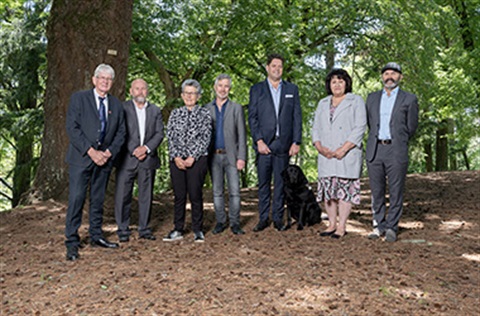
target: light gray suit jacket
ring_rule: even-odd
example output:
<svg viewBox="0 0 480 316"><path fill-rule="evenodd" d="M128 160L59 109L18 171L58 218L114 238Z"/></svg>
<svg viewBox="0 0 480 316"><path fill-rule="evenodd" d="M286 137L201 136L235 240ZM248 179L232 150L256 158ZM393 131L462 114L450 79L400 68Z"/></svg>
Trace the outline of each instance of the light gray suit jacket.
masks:
<svg viewBox="0 0 480 316"><path fill-rule="evenodd" d="M348 92L343 101L339 104L335 110L332 121L330 123L330 106L332 95L320 100L316 110L312 132L312 140L314 144L317 140L324 146L333 151L341 147L347 140L356 145L340 160L334 158L328 159L322 155L318 154L318 177L326 177L335 176L350 179L357 179L361 176L362 158L362 142L367 123L365 105L363 99L359 96Z"/></svg>
<svg viewBox="0 0 480 316"><path fill-rule="evenodd" d="M391 115L390 126L391 139L394 153L395 153L393 158L402 163L408 163L408 141L414 134L418 126L418 101L415 95L404 91L400 89L397 96ZM368 121L369 133L367 142L366 155L367 162L372 162L375 158L378 142L378 133L380 125L380 104L383 89L369 94L366 102Z"/></svg>
<svg viewBox="0 0 480 316"><path fill-rule="evenodd" d="M156 169L160 167L160 161L157 153L157 149L164 137L164 126L161 111L156 105L149 103L146 109L146 113L145 132L144 143L151 151L143 161L139 161L136 157L132 155L133 151L140 145L140 140L138 120L135 108L135 104L130 100L123 103L127 134L125 143L120 156L118 167L121 168L134 169L138 167L148 169Z"/></svg>
<svg viewBox="0 0 480 316"><path fill-rule="evenodd" d="M236 166L236 162L238 159L246 161L247 157L246 132L246 127L244 111L241 105L230 100L229 100L225 111L223 129L227 159L232 166ZM216 120L215 106L213 101L204 106L210 111L212 119L213 129L211 147L211 154L214 149L215 144Z"/></svg>

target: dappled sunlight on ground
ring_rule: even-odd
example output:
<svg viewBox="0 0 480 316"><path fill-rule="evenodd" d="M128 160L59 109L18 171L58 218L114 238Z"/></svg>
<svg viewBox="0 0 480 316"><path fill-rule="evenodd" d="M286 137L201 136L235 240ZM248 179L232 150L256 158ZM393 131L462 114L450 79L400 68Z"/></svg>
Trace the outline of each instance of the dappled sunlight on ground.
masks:
<svg viewBox="0 0 480 316"><path fill-rule="evenodd" d="M211 231L215 224L211 190L204 190L204 213L205 244L194 243L191 228L190 202L187 206L185 238L177 242L164 242L160 239L171 230L173 221L173 193L158 194L153 202L152 229L157 241L138 239L138 216L136 199L132 205L132 237L128 243L121 243L119 249L102 249L88 245L88 205L85 206L80 234L82 241L79 261L71 263L65 260L64 234L66 205L51 200L0 214L0 267L1 315L229 315L305 316L324 315L480 315L480 281L480 214L478 192L480 171L407 175L404 210L399 229L398 242L390 243L383 239L371 240L365 237L373 230L368 179L362 179L362 203L354 208L347 224L348 235L338 240L318 236L328 225L326 214L322 213L323 222L300 231L293 228L285 232L278 232L271 226L259 233L251 232L258 220L257 189L253 188L242 189L241 225L246 235L234 235L229 229L214 236ZM103 230L110 241L117 242L112 198L106 202Z"/></svg>
<svg viewBox="0 0 480 316"><path fill-rule="evenodd" d="M287 310L291 310L293 312L299 307L301 307L301 310L310 309L318 312L322 310L327 310L325 307L328 303L329 300L334 300L338 297L335 289L328 287L322 286L324 287L314 287L292 288L288 288L283 291L280 295L282 299L281 303ZM346 296L345 299L349 299Z"/></svg>
<svg viewBox="0 0 480 316"><path fill-rule="evenodd" d="M419 221L402 221L399 225L400 228L409 229L420 229L424 228L424 223Z"/></svg>
<svg viewBox="0 0 480 316"><path fill-rule="evenodd" d="M349 220L347 223L347 227L346 229L348 233L354 233L362 235L366 235L370 233L372 229L370 228L372 227L367 227L362 223L358 221L353 220Z"/></svg>
<svg viewBox="0 0 480 316"><path fill-rule="evenodd" d="M469 260L477 262L480 262L480 254L462 254L462 257Z"/></svg>
<svg viewBox="0 0 480 316"><path fill-rule="evenodd" d="M441 216L436 214L425 214L424 218L428 221L441 220Z"/></svg>
<svg viewBox="0 0 480 316"><path fill-rule="evenodd" d="M478 229L478 225L460 220L451 220L449 221L442 221L439 226L438 230L451 230L468 229L472 229L476 225Z"/></svg>

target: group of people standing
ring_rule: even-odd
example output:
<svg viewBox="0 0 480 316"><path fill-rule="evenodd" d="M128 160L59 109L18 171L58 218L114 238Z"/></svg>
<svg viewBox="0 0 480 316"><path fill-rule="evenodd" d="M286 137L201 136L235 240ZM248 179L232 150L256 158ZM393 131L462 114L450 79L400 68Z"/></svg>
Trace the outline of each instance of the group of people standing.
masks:
<svg viewBox="0 0 480 316"><path fill-rule="evenodd" d="M372 193L373 231L367 238L376 239L385 236L386 241L396 241L400 217L402 213L404 183L408 165L408 141L413 135L418 123L418 106L416 97L399 89L398 85L402 77L401 67L395 63L388 63L382 70L383 89L368 96L366 106L360 96L352 94L352 79L344 69L334 69L328 74L325 85L328 96L319 102L315 115L312 131L312 142L318 152L318 202L324 202L330 225L320 235L339 239L347 234L346 224L352 205L360 203L360 179L363 153L362 142L365 129L369 127L366 155ZM90 185L89 232L91 245L107 248L118 248L119 244L106 240L102 233L103 204L108 181L112 168L116 166L115 215L119 242L128 242L131 234L129 226L133 186L136 178L138 185L139 216L138 229L139 239L156 240L149 226L155 171L161 165L156 151L165 136L161 109L147 101L148 85L143 79L133 80L130 90L132 100L122 103L109 93L115 74L111 66L102 63L96 69L92 78L94 89L73 93L65 120L70 141L66 159L69 166L69 201L66 220L66 236L67 260L77 260L80 243L79 230L88 185ZM162 240L175 241L184 238L187 195L191 202L192 228L195 242L203 242L205 238L203 227L203 187L207 171L211 172L216 223L212 233L219 234L229 227L236 236L244 234L240 221L240 171L245 168L247 156L246 121L242 106L228 99L232 81L228 75L220 74L214 82L215 99L203 107L198 104L202 91L201 85L194 79L183 81L181 95L184 105L171 111L166 130L168 142L170 174L174 193L174 228ZM290 157L298 154L302 140L302 116L298 86L282 79L284 60L280 54L268 55L266 66L267 79L251 87L248 109L248 121L256 157L258 176L258 198L259 220L252 231L260 232L272 225L279 231L284 231L284 194L281 173L289 164ZM389 187L390 207L387 215L385 198L387 178ZM228 189L228 221L224 197L225 177ZM273 176L273 197L270 189Z"/></svg>

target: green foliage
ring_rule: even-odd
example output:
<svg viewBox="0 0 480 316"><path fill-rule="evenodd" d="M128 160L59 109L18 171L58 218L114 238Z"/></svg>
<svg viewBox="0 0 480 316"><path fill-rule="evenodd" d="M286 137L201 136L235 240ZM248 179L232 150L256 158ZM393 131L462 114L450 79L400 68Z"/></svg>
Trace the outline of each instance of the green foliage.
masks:
<svg viewBox="0 0 480 316"><path fill-rule="evenodd" d="M19 201L20 195L27 190L34 175L39 153L39 147L43 126L43 112L41 108L44 85L46 58L46 41L44 34L48 6L50 1L8 1L1 12L1 20L0 39L2 43L0 50L0 135L3 140L2 145L4 152L15 157L14 167L10 169L8 164L2 166L2 180L10 185L6 185L0 190L4 196L10 196L14 207ZM11 194L5 192L10 190Z"/></svg>
<svg viewBox="0 0 480 316"><path fill-rule="evenodd" d="M300 155L293 160L302 165L310 179L316 179L316 152L310 143L310 133L313 115L319 100L325 96L324 79L328 70L325 58L330 51L335 58L335 66L345 68L353 75L355 92L366 98L367 94L381 88L379 69L387 62L396 61L404 67L403 89L418 95L421 109L419 130L412 144L413 162L409 171L425 171L424 145L433 142L440 121L453 118L456 127L452 135L452 152L467 151L478 130L478 75L473 71L475 58L478 54L478 26L478 7L470 3L428 0L420 4L409 1L312 1L308 0L290 1L269 0L239 1L172 1L155 2L138 0L134 9L132 57L130 68L137 75L147 76L156 88L151 97L169 112L173 107L181 105L178 92L182 80L191 77L200 81L205 91L200 102L207 103L214 97L211 86L216 75L224 71L233 77L232 100L248 105L248 92L251 85L266 78L264 69L266 54L279 51L286 59L284 78L297 84L300 90L303 113L304 140ZM249 185L255 185L254 155L252 150L249 155L248 178ZM472 48L465 44L465 38L472 38ZM458 37L459 28L466 36Z"/></svg>
<svg viewBox="0 0 480 316"><path fill-rule="evenodd" d="M265 79L265 61L268 54L276 51L285 56L284 78L299 85L303 115L304 138L300 154L291 161L301 164L312 183L316 178L316 151L311 145L310 135L313 116L319 100L325 96L324 79L331 65L349 70L354 80L354 92L366 98L369 92L381 89L380 70L385 63L396 60L404 69L402 88L417 95L421 109L419 130L412 141L410 172L425 172L427 158L435 161L435 150L428 156L425 147L435 148L437 130L447 121L453 126L448 133L450 158L458 158L457 169L479 168L480 78L477 65L480 58L480 1L428 0L420 2L385 0L381 1L363 0L295 0L166 0L162 1L136 0L134 6L128 81L141 76L150 84L150 100L161 107L165 123L172 109L182 105L179 86L186 78L196 78L202 85L204 92L200 103L205 104L213 99L213 82L218 73L228 73L234 78L230 98L244 105L245 114L251 85ZM2 45L0 49L0 131L2 138L0 145L0 157L11 155L18 141L39 142L42 118L38 110L41 106L45 75L45 21L50 0L16 1L7 0L0 9ZM161 191L168 190L170 185L166 139L159 150L163 168L157 173L156 188ZM255 157L249 140L249 153L246 178L249 186L256 185Z"/></svg>

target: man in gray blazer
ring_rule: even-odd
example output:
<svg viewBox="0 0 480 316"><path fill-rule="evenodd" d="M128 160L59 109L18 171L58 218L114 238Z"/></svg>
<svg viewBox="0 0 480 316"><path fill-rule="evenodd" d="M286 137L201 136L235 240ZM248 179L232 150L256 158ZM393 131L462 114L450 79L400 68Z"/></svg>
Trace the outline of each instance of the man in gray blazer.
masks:
<svg viewBox="0 0 480 316"><path fill-rule="evenodd" d="M233 233L237 235L245 233L240 226L240 188L239 173L245 166L247 153L246 146L246 127L243 109L241 105L230 100L228 97L231 86L231 77L225 74L220 74L215 81L214 87L216 98L206 106L210 111L213 123L213 130L210 154L211 168L211 172L213 187L214 205L217 223L212 233L217 234L223 232L227 227L226 220L224 196L224 180L226 175L228 185L229 199L229 215L230 227Z"/></svg>
<svg viewBox="0 0 480 316"><path fill-rule="evenodd" d="M157 153L157 149L164 137L164 128L161 111L156 105L150 103L146 100L148 93L148 84L142 79L136 79L131 84L130 93L133 99L123 104L127 131L126 141L117 163L117 171L115 197L115 216L118 227L117 233L121 242L128 242L131 233L129 227L133 185L136 177L138 182L138 196L139 222L138 226L139 238L150 240L156 240L149 226L154 182L156 169L160 168L160 162Z"/></svg>
<svg viewBox="0 0 480 316"><path fill-rule="evenodd" d="M377 239L384 235L387 242L393 242L397 241L398 226L403 208L403 196L405 180L408 167L408 141L414 134L418 125L418 101L415 95L401 90L398 86L402 78L402 69L397 63L389 62L382 70L382 81L385 89L369 94L366 103L369 132L366 151L366 158L372 195L373 231L367 238L372 239ZM385 198L386 188L386 179L388 179L390 208L387 215Z"/></svg>

